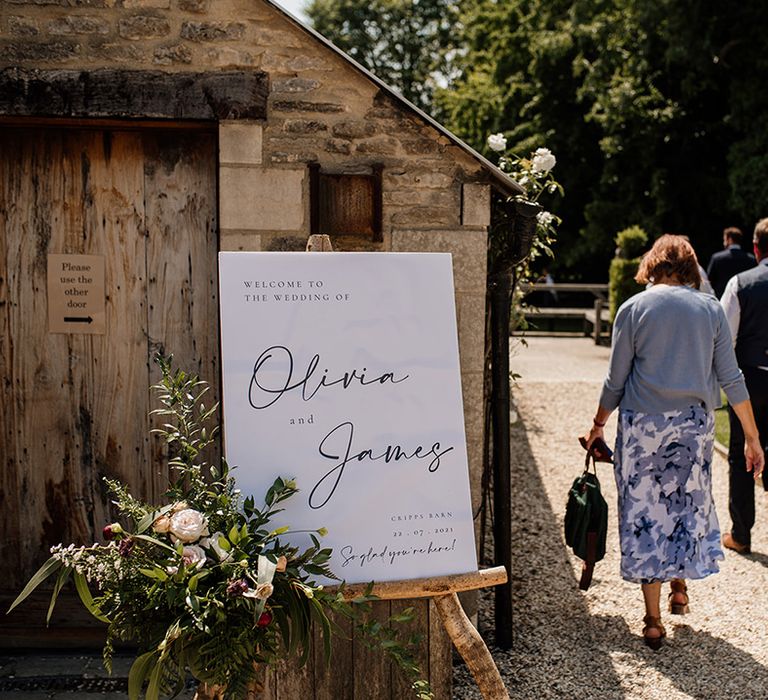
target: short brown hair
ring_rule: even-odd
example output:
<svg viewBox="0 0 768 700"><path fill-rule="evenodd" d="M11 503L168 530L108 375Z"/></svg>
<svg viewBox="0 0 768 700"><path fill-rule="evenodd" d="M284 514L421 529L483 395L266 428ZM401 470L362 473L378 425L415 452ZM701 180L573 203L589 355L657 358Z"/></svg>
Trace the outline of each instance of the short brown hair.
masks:
<svg viewBox="0 0 768 700"><path fill-rule="evenodd" d="M681 284L690 285L699 290L701 283L701 278L698 262L694 251L690 243L681 236L665 234L656 240L651 249L642 258L635 280L641 284L653 282L665 277L675 277Z"/></svg>
<svg viewBox="0 0 768 700"><path fill-rule="evenodd" d="M731 239L734 244L741 244L743 237L743 232L737 227L726 227L723 232L723 236Z"/></svg>
<svg viewBox="0 0 768 700"><path fill-rule="evenodd" d="M753 238L753 242L762 256L768 256L768 218L763 218L757 222L754 231Z"/></svg>

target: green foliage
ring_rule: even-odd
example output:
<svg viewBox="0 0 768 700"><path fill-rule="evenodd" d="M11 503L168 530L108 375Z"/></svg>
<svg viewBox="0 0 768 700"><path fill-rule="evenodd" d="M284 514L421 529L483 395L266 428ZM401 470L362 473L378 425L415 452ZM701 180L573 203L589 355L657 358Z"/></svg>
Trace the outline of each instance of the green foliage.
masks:
<svg viewBox="0 0 768 700"><path fill-rule="evenodd" d="M553 272L560 277L564 267L576 277L603 279L613 253L612 234L629 220L656 234L664 231L688 234L703 259L719 248L720 231L728 224L750 228L768 200L768 57L760 50L768 25L768 4L760 0L708 4L693 0L467 0L462 2L398 0L314 0L309 9L316 28L423 107L434 90L431 112L475 148L490 155L485 143L489 133L504 132L512 152L527 153L543 145L559 155L558 179L569 196L554 203L551 212L562 219ZM435 75L445 76L436 89Z"/></svg>
<svg viewBox="0 0 768 700"><path fill-rule="evenodd" d="M82 602L91 614L108 624L104 658L108 669L115 642L131 640L140 652L129 673L129 697L134 700L143 692L148 700L182 690L188 668L199 681L225 688L225 698L244 699L256 673L255 664L272 664L288 655L305 664L313 648L312 624L320 629L327 662L330 658L332 628L328 614L333 611L353 619L412 679L415 696L426 699L432 696L413 659L413 642L388 625L387 632L369 629L360 616L371 597L346 602L341 592L330 592L315 583L315 577L336 578L328 567L332 550L322 547L317 535L324 536L324 527L308 533L312 543L304 552L280 539L290 528L270 526L282 503L298 491L295 482L277 477L259 506L251 496L242 501L225 463L217 467L208 464L203 457L218 435L217 404L206 405L207 384L181 370L173 370L170 358L158 358L163 380L154 387L162 407L153 413L167 422L155 431L168 443L173 481L166 495L167 504L159 507L138 501L120 482L108 482L118 509L133 525L114 523L103 529L109 543L82 547L55 545L50 560L36 573L11 606L12 610L47 578L57 575L48 615L49 620L58 593L72 573Z"/></svg>
<svg viewBox="0 0 768 700"><path fill-rule="evenodd" d="M588 201L600 168L599 130L587 120L578 95L578 81L573 75L573 62L577 49L570 25L566 23L572 3L511 0L503 3L490 0L468 0L461 4L462 16L458 29L464 35L456 38L466 45L457 52L456 65L461 76L444 89L437 92L435 111L446 125L480 151L491 156L485 140L489 133L504 132L512 153L528 153L539 147L547 147L558 155L557 178L569 196L547 204L550 211L564 222L558 229L557 262L552 266L577 264L579 259L579 230L583 223L584 202ZM602 249L597 259L603 255L606 270L609 256Z"/></svg>
<svg viewBox="0 0 768 700"><path fill-rule="evenodd" d="M415 104L425 109L430 109L433 92L439 81L444 80L449 70L449 48L457 19L457 4L448 0L312 0L308 5L306 11L315 29Z"/></svg>
<svg viewBox="0 0 768 700"><path fill-rule="evenodd" d="M725 225L749 226L761 215L768 195L768 99L768 58L760 50L768 23L768 5L760 0L713 4L685 0L572 0L465 0L457 40L465 46L456 53L460 77L436 95L437 109L447 126L481 150L489 133L502 130L509 138L512 151L525 152L541 144L559 154L558 178L569 195L552 210L565 221L559 232L556 268L565 266L593 279L602 275L613 253L611 235L630 219L649 231L687 233L704 257L718 248L720 232Z"/></svg>
<svg viewBox="0 0 768 700"><path fill-rule="evenodd" d="M610 262L609 277L609 315L612 323L621 304L635 294L643 290L643 286L634 281L639 265L639 259L627 259L616 257Z"/></svg>
<svg viewBox="0 0 768 700"><path fill-rule="evenodd" d="M638 258L642 253L648 242L648 235L645 230L638 226L631 226L620 231L615 237L615 241L620 257L627 259Z"/></svg>

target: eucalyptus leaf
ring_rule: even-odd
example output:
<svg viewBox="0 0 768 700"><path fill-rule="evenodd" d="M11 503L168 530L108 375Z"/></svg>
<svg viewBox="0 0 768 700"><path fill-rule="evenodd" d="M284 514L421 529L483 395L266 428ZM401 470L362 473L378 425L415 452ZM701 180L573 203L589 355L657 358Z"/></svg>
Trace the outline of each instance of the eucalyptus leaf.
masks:
<svg viewBox="0 0 768 700"><path fill-rule="evenodd" d="M63 566L63 563L58 559L51 557L40 568L32 577L21 592L13 602L6 613L9 613L31 594L41 583Z"/></svg>
<svg viewBox="0 0 768 700"><path fill-rule="evenodd" d="M46 617L46 624L49 624L55 607L55 604L62 587L65 585L73 569L65 567L60 570L51 597Z"/></svg>
<svg viewBox="0 0 768 700"><path fill-rule="evenodd" d="M75 572L74 579L76 589L82 603L91 614L95 618L105 623L109 624L110 620L104 615L93 599L88 586L85 576L81 573Z"/></svg>
<svg viewBox="0 0 768 700"><path fill-rule="evenodd" d="M145 697L146 700L159 700L160 694L163 668L162 657L159 658L152 671L149 677L149 682Z"/></svg>
<svg viewBox="0 0 768 700"><path fill-rule="evenodd" d="M150 651L137 657L130 668L128 679L128 690L129 700L139 700L145 679L155 665L158 654L156 651Z"/></svg>
<svg viewBox="0 0 768 700"><path fill-rule="evenodd" d="M172 547L165 543L153 537L141 534L136 534L132 536L132 537L152 544L163 548L174 553L180 553L177 548Z"/></svg>

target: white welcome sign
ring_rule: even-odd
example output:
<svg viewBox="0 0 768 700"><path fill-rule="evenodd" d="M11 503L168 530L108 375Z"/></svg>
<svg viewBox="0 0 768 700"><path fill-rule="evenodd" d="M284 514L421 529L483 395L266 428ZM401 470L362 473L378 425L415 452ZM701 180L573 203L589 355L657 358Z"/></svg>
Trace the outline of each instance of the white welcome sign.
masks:
<svg viewBox="0 0 768 700"><path fill-rule="evenodd" d="M254 496L258 504L276 477L295 478L300 492L287 501L275 527L289 524L294 531L328 529L322 545L332 547L331 570L349 583L438 576L477 570L462 406L451 259L450 254L324 253L224 253L220 253L220 286L225 454L242 493ZM302 549L310 543L308 534L296 533L285 537Z"/></svg>

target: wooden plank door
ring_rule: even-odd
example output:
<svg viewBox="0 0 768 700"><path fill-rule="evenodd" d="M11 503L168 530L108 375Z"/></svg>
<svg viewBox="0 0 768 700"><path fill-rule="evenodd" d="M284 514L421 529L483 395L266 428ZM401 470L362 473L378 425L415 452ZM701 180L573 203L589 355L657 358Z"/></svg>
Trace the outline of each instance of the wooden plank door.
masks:
<svg viewBox="0 0 768 700"><path fill-rule="evenodd" d="M177 364L218 385L218 345L216 197L216 136L207 132L100 129L0 128L0 417L0 553L1 589L17 590L57 542L91 543L112 517L103 478L117 478L127 483L138 496L154 500L164 492L168 478L162 445L149 436L150 384L158 378L151 358L159 348L174 354ZM47 314L47 257L49 253L104 255L106 272L106 334L49 334Z"/></svg>

